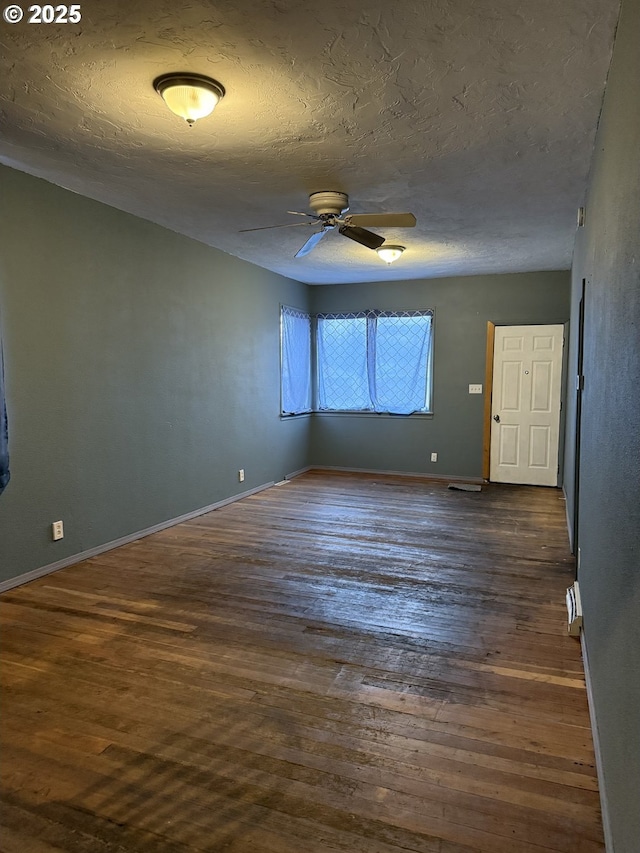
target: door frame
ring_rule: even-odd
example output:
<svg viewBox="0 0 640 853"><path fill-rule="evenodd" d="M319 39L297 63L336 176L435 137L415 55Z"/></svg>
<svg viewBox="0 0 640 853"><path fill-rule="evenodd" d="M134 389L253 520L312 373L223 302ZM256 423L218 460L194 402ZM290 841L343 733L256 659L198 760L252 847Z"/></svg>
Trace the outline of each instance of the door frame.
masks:
<svg viewBox="0 0 640 853"><path fill-rule="evenodd" d="M495 322L488 320L487 325L485 369L485 383L483 433L483 445L482 476L485 481L490 482L491 415L492 409L493 375L494 359L495 333L496 326L529 325L562 325L564 329L564 340L562 360L559 423L559 442L558 449L559 481L561 472L561 463L564 458L564 437L566 386L566 382L568 362L568 324L567 320L549 321L542 323Z"/></svg>
<svg viewBox="0 0 640 853"><path fill-rule="evenodd" d="M491 419L493 378L494 347L495 341L495 329L497 324L488 320L487 325L486 358L485 363L485 386L483 437L483 452L482 475L484 480L489 481L490 474Z"/></svg>
<svg viewBox="0 0 640 853"><path fill-rule="evenodd" d="M579 514L580 492L582 417L584 382L584 342L586 299L587 292L586 278L582 278L581 285L578 315L577 342L577 361L576 370L575 397L574 470L573 515L570 533L571 552L577 557L579 545Z"/></svg>

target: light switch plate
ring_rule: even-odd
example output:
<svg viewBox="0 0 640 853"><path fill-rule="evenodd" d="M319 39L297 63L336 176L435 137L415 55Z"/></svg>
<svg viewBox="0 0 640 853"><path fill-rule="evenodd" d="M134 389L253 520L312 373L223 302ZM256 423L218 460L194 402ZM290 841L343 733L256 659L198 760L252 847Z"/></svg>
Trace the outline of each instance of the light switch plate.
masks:
<svg viewBox="0 0 640 853"><path fill-rule="evenodd" d="M469 384L469 394L482 394L482 384Z"/></svg>

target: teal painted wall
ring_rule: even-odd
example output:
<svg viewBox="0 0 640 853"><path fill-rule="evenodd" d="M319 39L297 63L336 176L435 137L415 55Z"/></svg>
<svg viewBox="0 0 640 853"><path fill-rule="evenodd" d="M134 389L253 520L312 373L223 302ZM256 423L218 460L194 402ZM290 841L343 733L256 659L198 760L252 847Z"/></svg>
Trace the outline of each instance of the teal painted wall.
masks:
<svg viewBox="0 0 640 853"><path fill-rule="evenodd" d="M0 500L0 582L216 502L304 467L308 457L308 419L281 421L279 417L279 302L307 308L308 288L152 224L18 172L0 166L0 312L3 333L12 479ZM52 543L49 525L60 518L65 522L65 539ZM246 483L238 484L238 468L246 469Z"/></svg>
<svg viewBox="0 0 640 853"><path fill-rule="evenodd" d="M640 849L640 500L638 494L640 477L640 230L640 4L635 0L623 0L610 72L595 147L586 206L586 219L574 252L572 317L577 321L581 282L586 278L583 405L578 513L579 578L584 614L584 631L603 768L602 777L612 852L635 853ZM567 483L573 485L575 445L568 440L566 462ZM567 420L568 439L575 433L575 400ZM575 371L575 340L572 347L572 367Z"/></svg>
<svg viewBox="0 0 640 853"><path fill-rule="evenodd" d="M539 324L566 323L570 309L570 276L567 271L520 274L313 287L312 305L314 312L346 312L374 308L382 310L431 308L435 310L434 329L434 375L433 416L405 418L380 415L318 415L312 421L311 458L314 465L321 465L476 478L482 476L482 451L484 395L468 395L468 384L485 382L486 337L488 320L498 324ZM430 463L430 453L438 452L438 463Z"/></svg>
<svg viewBox="0 0 640 853"><path fill-rule="evenodd" d="M0 500L0 582L217 502L311 464L468 477L481 477L483 396L468 395L469 382L484 382L486 323L564 323L569 313L569 273L557 272L307 288L147 222L10 169L1 168L0 291L10 429L12 481ZM279 306L281 302L317 311L411 308L435 308L434 415L428 418L333 416L280 420L279 415ZM50 523L58 518L65 522L65 540L51 542ZM246 483L238 484L237 469L246 469ZM431 451L439 452L438 464L428 461Z"/></svg>

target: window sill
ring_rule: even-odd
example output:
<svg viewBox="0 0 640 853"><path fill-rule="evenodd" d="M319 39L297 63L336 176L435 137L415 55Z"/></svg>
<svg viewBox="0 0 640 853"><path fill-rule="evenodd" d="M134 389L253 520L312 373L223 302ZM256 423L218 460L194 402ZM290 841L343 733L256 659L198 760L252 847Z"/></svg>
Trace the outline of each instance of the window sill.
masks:
<svg viewBox="0 0 640 853"><path fill-rule="evenodd" d="M420 412L408 414L395 414L383 412L367 412L353 410L355 411L316 411L297 414L280 414L280 420L289 420L293 419L314 417L318 416L324 418L330 417L345 418L367 418L400 419L414 418L423 419L432 419L434 415L433 412Z"/></svg>
<svg viewBox="0 0 640 853"><path fill-rule="evenodd" d="M432 412L416 412L408 414L396 414L385 412L370 412L353 410L355 411L317 411L312 413L316 416L325 417L353 417L376 418L398 419L415 418L423 418L430 419L434 416Z"/></svg>

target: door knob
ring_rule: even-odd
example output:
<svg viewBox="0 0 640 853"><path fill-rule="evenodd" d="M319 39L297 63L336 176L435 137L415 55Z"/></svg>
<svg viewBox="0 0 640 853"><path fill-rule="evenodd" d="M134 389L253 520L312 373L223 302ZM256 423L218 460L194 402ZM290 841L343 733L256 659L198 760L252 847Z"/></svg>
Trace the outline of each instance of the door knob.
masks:
<svg viewBox="0 0 640 853"><path fill-rule="evenodd" d="M501 422L500 421L500 416L497 414L493 416L494 421L497 423Z"/></svg>

